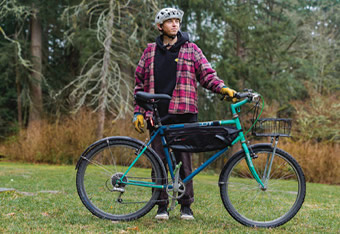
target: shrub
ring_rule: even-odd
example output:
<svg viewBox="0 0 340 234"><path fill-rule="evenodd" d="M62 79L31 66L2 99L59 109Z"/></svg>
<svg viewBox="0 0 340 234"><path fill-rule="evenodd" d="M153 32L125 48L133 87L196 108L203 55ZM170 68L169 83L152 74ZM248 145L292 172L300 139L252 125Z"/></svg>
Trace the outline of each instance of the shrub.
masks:
<svg viewBox="0 0 340 234"><path fill-rule="evenodd" d="M327 96L322 96L316 93L313 93L310 100L306 101L297 101L293 103L297 111L296 122L296 126L293 128L297 131L294 134L296 138L306 140L313 140L319 142L327 141L328 142L340 142L340 100L339 95Z"/></svg>
<svg viewBox="0 0 340 234"><path fill-rule="evenodd" d="M310 182L334 184L340 185L340 175L339 171L340 165L340 144L334 143L317 143L313 141L304 141L300 140L295 142L290 139L282 141L280 138L279 147L290 153L298 162L302 168L304 172L307 181Z"/></svg>
<svg viewBox="0 0 340 234"><path fill-rule="evenodd" d="M40 130L32 131L28 133L27 130L22 130L17 136L13 136L7 139L7 141L0 146L0 153L10 160L24 161L28 162L37 163L68 164L75 164L83 151L92 143L97 140L95 136L95 132L97 124L96 114L88 110L83 110L76 114L71 116L66 116L54 123L50 123L46 120L41 122L40 126ZM127 117L129 121L119 120L112 124L109 118L105 126L104 136L117 135L129 135L136 138L140 137L134 131L131 122L131 117Z"/></svg>
<svg viewBox="0 0 340 234"><path fill-rule="evenodd" d="M92 143L97 140L95 136L96 124L97 120L94 112L87 110L83 110L75 115L62 117L59 121L52 123L45 120L41 124L40 132L29 132L22 130L18 135L7 138L7 141L0 145L0 155L5 155L7 160L18 161L23 161L35 163L68 164L75 164L84 150ZM298 119L294 127L296 130L294 138L286 139L280 139L279 147L290 153L300 164L305 174L307 181L311 182L335 184L340 184L340 174L337 172L340 167L339 143L330 141L329 139L337 139L339 138L321 137L328 141L320 142L315 141L307 132L311 132L315 137L316 133L312 130L305 129L299 130L300 123ZM132 116L127 116L126 119L118 120L112 124L109 118L105 124L104 136L122 135L136 138L144 141L148 135L147 133L140 135L133 128L131 121ZM298 111L305 110L309 105L313 106L313 104L305 104L297 108ZM330 136L333 130L326 130L327 134L322 133L320 136ZM217 168L221 168L225 161L220 160ZM265 116L273 116L268 109ZM193 161L196 162L199 156L194 156ZM338 128L338 123L333 123L334 128ZM333 103L332 99L328 99L329 103ZM329 118L339 118L334 115ZM238 144L233 151L237 151ZM325 115L331 114L325 111ZM262 142L267 139L259 139ZM326 129L331 128L328 124Z"/></svg>

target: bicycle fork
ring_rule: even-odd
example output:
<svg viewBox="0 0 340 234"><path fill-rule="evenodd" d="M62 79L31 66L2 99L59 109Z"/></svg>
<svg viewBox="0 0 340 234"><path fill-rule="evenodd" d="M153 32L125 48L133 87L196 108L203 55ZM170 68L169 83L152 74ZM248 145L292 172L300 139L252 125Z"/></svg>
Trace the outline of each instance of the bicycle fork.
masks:
<svg viewBox="0 0 340 234"><path fill-rule="evenodd" d="M270 153L268 153L266 162L265 169L263 175L262 181L264 181L264 189L267 189L268 181L270 177L271 170L277 147L278 141L279 141L279 137L277 136L276 135L275 140L273 151L270 155ZM271 140L271 145L273 145L274 139L274 137L272 137Z"/></svg>
<svg viewBox="0 0 340 234"><path fill-rule="evenodd" d="M254 167L252 160L252 158L249 151L248 147L244 141L242 144L242 146L245 152L246 158L246 162L251 173L257 182L259 183L262 188L260 189L265 189L265 185L264 184L261 180L259 176Z"/></svg>

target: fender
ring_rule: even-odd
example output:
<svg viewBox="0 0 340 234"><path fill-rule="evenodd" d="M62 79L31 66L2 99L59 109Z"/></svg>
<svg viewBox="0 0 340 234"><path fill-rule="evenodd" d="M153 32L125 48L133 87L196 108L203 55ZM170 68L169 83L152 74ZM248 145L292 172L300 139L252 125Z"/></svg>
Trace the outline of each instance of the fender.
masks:
<svg viewBox="0 0 340 234"><path fill-rule="evenodd" d="M122 140L130 141L136 143L141 147L145 146L145 143L137 139L129 137L123 136L113 136L105 138L104 138L97 141L93 143L88 147L86 149L81 155L77 162L75 169L76 170L78 170L79 167L81 162L82 162L84 156L86 158L87 153L97 146L104 143L105 144L107 144L107 141L111 141ZM156 152L150 147L147 148L147 149L155 158L158 164L160 165L164 178L166 178L167 174L162 161Z"/></svg>
<svg viewBox="0 0 340 234"><path fill-rule="evenodd" d="M222 185L221 176L226 170L229 164L232 160L232 158L239 156L241 154L245 153L243 149L241 149L233 155L231 157L224 166L220 174L219 179L219 186L221 186ZM254 150L256 150L258 148L264 148L273 149L272 145L269 143L258 143L260 144L256 144L248 146L249 151Z"/></svg>

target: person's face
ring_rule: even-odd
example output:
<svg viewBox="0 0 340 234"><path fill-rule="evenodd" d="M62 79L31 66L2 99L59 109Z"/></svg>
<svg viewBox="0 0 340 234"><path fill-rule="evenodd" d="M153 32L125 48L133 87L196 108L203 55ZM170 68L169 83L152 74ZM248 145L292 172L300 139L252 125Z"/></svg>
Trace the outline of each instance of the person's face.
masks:
<svg viewBox="0 0 340 234"><path fill-rule="evenodd" d="M180 28L180 20L175 18L173 19L169 19L163 22L163 24L161 28L159 24L158 26L159 28L163 29L164 34L167 35L176 36Z"/></svg>

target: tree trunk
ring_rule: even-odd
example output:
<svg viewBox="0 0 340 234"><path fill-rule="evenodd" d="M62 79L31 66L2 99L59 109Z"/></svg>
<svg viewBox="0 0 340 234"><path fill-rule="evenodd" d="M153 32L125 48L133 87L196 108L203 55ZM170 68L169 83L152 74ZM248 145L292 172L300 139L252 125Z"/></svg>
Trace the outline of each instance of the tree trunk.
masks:
<svg viewBox="0 0 340 234"><path fill-rule="evenodd" d="M128 81L128 87L130 88L125 88L120 90L122 98L124 98L124 101L126 101L126 103L130 103L132 102L131 98L133 94L131 91L132 89L133 91L134 79L134 67L133 69L130 65L126 65L124 64L119 66L122 76L125 81ZM128 113L129 111L129 105L125 104L124 103L124 102L121 102L123 113ZM126 115L122 115L123 117L124 120L126 116Z"/></svg>
<svg viewBox="0 0 340 234"><path fill-rule="evenodd" d="M114 15L113 8L113 0L111 0L110 3L110 11L107 22L108 24L106 30L106 38L104 43L105 49L104 47L104 52L103 63L101 71L101 88L99 100L98 118L98 122L96 134L97 139L99 139L103 137L104 126L105 120L105 114L107 98L108 89L107 80L107 76L110 71L109 70L110 61L111 57L110 56L110 52L112 40L112 35Z"/></svg>
<svg viewBox="0 0 340 234"><path fill-rule="evenodd" d="M43 109L42 102L42 92L41 88L42 74L42 32L41 25L37 17L38 10L35 10L36 13L32 15L31 22L31 49L33 69L32 75L29 86L30 90L30 106L28 126L29 130L39 129L41 121L41 117Z"/></svg>
<svg viewBox="0 0 340 234"><path fill-rule="evenodd" d="M16 46L15 48L15 62L16 70L15 68L16 77L16 81L17 99L17 117L19 128L21 128L23 127L22 118L22 109L21 96L21 92L20 75L19 68L18 55L17 57L18 52L18 48ZM18 33L16 29L16 31L13 38L17 41L18 41Z"/></svg>

